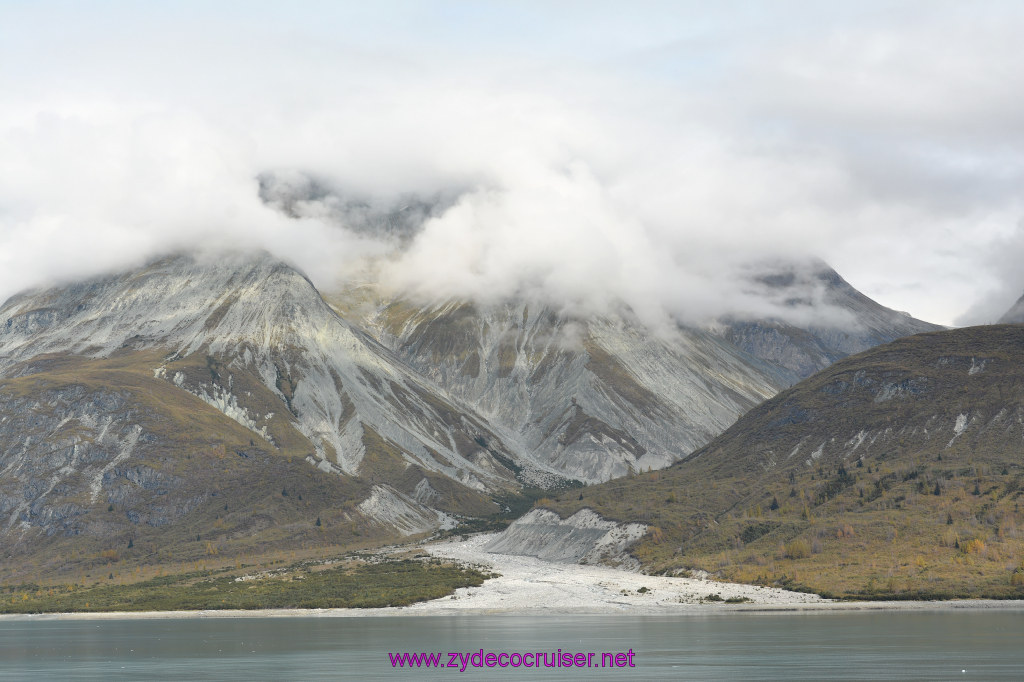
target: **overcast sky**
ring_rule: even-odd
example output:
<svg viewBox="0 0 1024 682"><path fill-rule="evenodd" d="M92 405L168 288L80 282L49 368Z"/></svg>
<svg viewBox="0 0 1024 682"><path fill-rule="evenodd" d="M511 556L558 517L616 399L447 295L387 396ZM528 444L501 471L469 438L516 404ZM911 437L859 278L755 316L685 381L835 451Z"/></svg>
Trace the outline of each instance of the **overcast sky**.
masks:
<svg viewBox="0 0 1024 682"><path fill-rule="evenodd" d="M377 257L390 281L438 295L509 295L541 289L554 297L594 302L615 298L685 316L728 312L736 303L735 273L753 259L820 256L870 297L920 318L947 325L994 321L1024 289L1024 2L525 2L0 2L0 300L25 287L129 265L169 249L200 244L262 246L296 263L325 289L370 257ZM327 210L349 200L400 209L414 197L441 201L412 236L379 238L345 223L345 211ZM290 214L260 195L260 177L301 184L312 179L330 191Z"/></svg>

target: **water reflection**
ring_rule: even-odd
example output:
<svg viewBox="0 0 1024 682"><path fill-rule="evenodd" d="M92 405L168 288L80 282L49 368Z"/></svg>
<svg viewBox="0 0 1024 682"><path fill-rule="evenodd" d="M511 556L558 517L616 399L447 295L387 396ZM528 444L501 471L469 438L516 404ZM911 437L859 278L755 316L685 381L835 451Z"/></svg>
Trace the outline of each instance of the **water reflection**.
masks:
<svg viewBox="0 0 1024 682"><path fill-rule="evenodd" d="M301 679L479 679L643 679L755 680L842 679L1021 679L1024 669L1024 609L991 611L857 612L831 613L690 613L676 617L619 615L374 617L370 618L239 618L79 621L0 621L0 675L5 679L211 679L226 680ZM624 652L633 649L637 668L590 669L469 667L464 674L455 669L392 670L388 652L441 652L447 665L447 652L553 652L560 648L568 652Z"/></svg>

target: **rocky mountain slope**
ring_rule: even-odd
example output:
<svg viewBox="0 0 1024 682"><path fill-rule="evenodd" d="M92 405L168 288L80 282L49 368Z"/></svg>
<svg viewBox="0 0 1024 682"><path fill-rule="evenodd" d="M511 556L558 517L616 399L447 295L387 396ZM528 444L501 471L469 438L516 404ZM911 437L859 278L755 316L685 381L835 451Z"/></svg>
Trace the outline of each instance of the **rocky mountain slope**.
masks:
<svg viewBox="0 0 1024 682"><path fill-rule="evenodd" d="M579 317L542 305L518 302L487 306L453 300L426 306L403 300L369 303L362 311L362 325L406 362L451 395L472 406L534 458L538 467L547 467L590 484L671 464L702 446L750 408L789 385L847 355L903 336L939 328L882 306L858 292L823 262L775 265L757 275L750 285L762 288L765 298L779 299L807 321L803 326L771 318L752 320L725 319L702 328L692 325L652 328L624 308L610 315ZM329 299L344 311L352 310L349 295Z"/></svg>
<svg viewBox="0 0 1024 682"><path fill-rule="evenodd" d="M463 302L421 307L394 302L381 310L375 325L382 343L450 394L474 407L542 465L589 483L666 466L683 457L726 428L737 416L779 390L778 380L730 344L709 333L694 329L652 330L628 314L582 319L524 303L483 308Z"/></svg>
<svg viewBox="0 0 1024 682"><path fill-rule="evenodd" d="M518 491L526 480L552 474L533 471L477 414L456 405L372 339L337 316L303 275L266 254L211 258L183 255L165 258L139 270L11 298L0 310L0 528L7 552L30 548L41 537L91 535L96 538L129 537L137 530L177 524L216 497L230 496L223 512L237 505L241 495L281 495L288 483L259 474L248 491L238 477L241 464L282 457L294 465L286 477L310 486L319 470L330 481L319 502L348 523L378 525L380 535L424 532L449 522L447 514L488 514L498 510L492 498ZM231 462L219 471L210 471L212 452ZM305 529L314 527L316 509L306 512ZM239 534L253 520L238 518ZM218 513L206 521L230 524ZM218 479L237 481L221 489ZM98 512L112 511L97 524Z"/></svg>
<svg viewBox="0 0 1024 682"><path fill-rule="evenodd" d="M461 413L366 335L336 316L302 274L264 254L251 258L205 260L190 256L169 257L138 271L12 299L0 311L6 321L0 333L0 371L11 377L33 372L32 358L42 354L64 353L101 358L120 353L159 349L165 353L152 374L202 399L274 446L294 439L286 427L299 431L320 466L356 474L367 452L364 438L368 430L401 449L426 469L441 471L473 488L483 490L511 479L510 472L473 439L483 437L500 453L500 441L470 414Z"/></svg>
<svg viewBox="0 0 1024 682"><path fill-rule="evenodd" d="M521 302L484 308L461 302L418 307L399 300L363 306L373 296L333 298L333 309L302 274L266 253L213 255L177 254L139 269L17 296L0 307L0 543L10 566L127 552L145 561L165 561L164 546L183 559L249 553L261 549L369 542L421 533L512 508L527 488L556 488L662 468L681 459L725 429L735 418L784 386L790 369L769 353L751 354L716 330L687 327L653 330L627 311L586 319ZM879 305L856 309L846 329L860 329ZM775 350L795 343L783 334L772 339ZM804 330L805 337L824 338L822 331ZM898 325L876 333L900 333Z"/></svg>
<svg viewBox="0 0 1024 682"><path fill-rule="evenodd" d="M737 580L799 585L834 594L899 597L973 595L1024 596L1024 509L1024 364L1024 327L1003 325L929 333L898 340L841 361L758 406L690 458L667 469L585 489L582 500L573 495L542 503L565 518L587 507L609 520L648 523L649 530L632 554L655 572L699 566Z"/></svg>

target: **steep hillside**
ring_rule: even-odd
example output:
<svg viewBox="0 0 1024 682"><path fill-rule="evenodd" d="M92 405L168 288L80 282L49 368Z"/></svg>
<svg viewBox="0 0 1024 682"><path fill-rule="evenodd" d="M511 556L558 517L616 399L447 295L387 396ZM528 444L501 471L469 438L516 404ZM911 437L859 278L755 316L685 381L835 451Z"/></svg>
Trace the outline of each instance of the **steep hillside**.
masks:
<svg viewBox="0 0 1024 682"><path fill-rule="evenodd" d="M0 544L3 554L0 581L7 582L51 576L120 571L139 565L186 565L199 561L233 560L237 556L257 557L270 550L301 550L330 545L357 544L381 535L383 529L359 511L358 503L370 494L371 483L318 470L292 451L284 453L205 402L152 375L152 365L160 361L159 353L124 353L101 359L54 355L38 357L30 373L0 381Z"/></svg>
<svg viewBox="0 0 1024 682"><path fill-rule="evenodd" d="M11 366L42 353L65 353L104 358L119 350L163 349L163 361L153 368L154 375L192 393L271 442L287 437L282 423L296 428L311 445L314 457L325 467L356 474L366 453L364 427L368 427L425 468L445 473L480 491L510 482L511 473L474 440L481 436L504 457L499 440L480 422L447 402L413 372L398 363L384 348L337 316L303 275L264 253L257 256L226 256L216 260L183 255L161 260L141 270L12 299L0 311L6 325L0 331L0 372L11 377ZM275 397L269 405L264 399L267 391ZM31 372L30 364L13 373Z"/></svg>
<svg viewBox="0 0 1024 682"><path fill-rule="evenodd" d="M823 262L774 265L758 270L749 285L764 299L789 310L804 326L769 318L753 320L726 319L704 328L681 324L670 329L649 327L624 307L613 314L583 317L522 301L486 306L456 300L425 306L378 297L371 282L328 299L343 316L356 320L383 344L449 394L480 411L509 441L516 440L537 466L590 483L667 466L707 443L746 411L783 388L849 354L906 335L939 328L881 306L854 289Z"/></svg>
<svg viewBox="0 0 1024 682"><path fill-rule="evenodd" d="M178 254L139 270L15 297L0 308L0 536L6 556L58 556L45 547L63 543L85 552L135 537L160 535L159 544L187 557L181 538L249 537L265 546L295 546L307 532L341 541L355 537L394 538L428 531L453 522L449 514L482 516L500 510L494 499L517 493L526 481L558 478L533 469L472 411L459 407L370 338L337 316L302 275L266 254L205 258ZM289 485L305 490L300 512L285 506ZM263 499L272 500L273 513L261 512ZM345 532L327 524L329 519L346 524Z"/></svg>
<svg viewBox="0 0 1024 682"><path fill-rule="evenodd" d="M461 401L473 406L530 455L538 468L548 468L589 483L599 482L634 471L662 468L683 457L725 429L737 416L780 389L774 378L731 345L699 329L651 330L625 312L621 316L581 319L523 303L483 308L462 302L421 308L398 302L384 307L376 318L381 340L412 366Z"/></svg>
<svg viewBox="0 0 1024 682"><path fill-rule="evenodd" d="M669 466L718 435L741 414L785 386L788 369L744 351L719 333L688 327L651 330L630 313L583 318L520 302L484 308L453 302L431 306L377 300L374 285L353 288L330 307L304 275L265 253L177 254L135 270L12 297L0 309L0 541L7 570L30 571L38 564L53 570L119 557L149 563L272 552L387 541L452 526L461 520L513 513L541 493Z"/></svg>
<svg viewBox="0 0 1024 682"><path fill-rule="evenodd" d="M611 482L541 503L565 517L587 506L609 520L646 522L651 528L632 553L652 571L700 567L736 580L801 585L820 592L861 597L885 597L983 595L1024 597L1024 509L1024 326L991 326L930 333L906 338L840 361L754 409L692 457L665 470Z"/></svg>

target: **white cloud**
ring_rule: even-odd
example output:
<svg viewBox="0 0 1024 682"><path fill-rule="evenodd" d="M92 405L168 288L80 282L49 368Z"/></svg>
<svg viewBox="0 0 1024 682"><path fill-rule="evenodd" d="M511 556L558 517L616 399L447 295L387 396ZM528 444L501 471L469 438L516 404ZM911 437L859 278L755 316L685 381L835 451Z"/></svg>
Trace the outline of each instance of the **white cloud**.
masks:
<svg viewBox="0 0 1024 682"><path fill-rule="evenodd" d="M714 11L703 4L565 5L424 2L356 8L321 2L279 7L184 4L171 11L128 3L55 12L44 4L0 9L0 63L19 65L0 74L0 298L28 285L133 264L162 250L198 243L258 245L294 261L324 287L369 256L394 253L385 270L395 283L434 294L497 296L542 290L553 299L592 307L620 298L654 316L666 311L695 317L754 306L738 273L751 258L821 255L864 292L925 319L949 323L983 299L999 301L1021 286L1003 245L1020 243L1024 162L1024 63L1018 56L1023 14L1014 3L879 3L851 9L808 3L732 4ZM259 179L269 173L321 181L329 190L289 217L261 200ZM425 199L423 230L410 242L367 235L366 211L406 209L409 196Z"/></svg>

